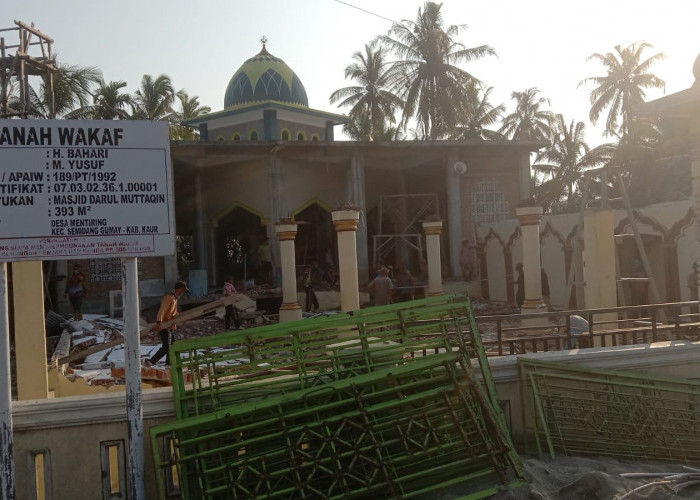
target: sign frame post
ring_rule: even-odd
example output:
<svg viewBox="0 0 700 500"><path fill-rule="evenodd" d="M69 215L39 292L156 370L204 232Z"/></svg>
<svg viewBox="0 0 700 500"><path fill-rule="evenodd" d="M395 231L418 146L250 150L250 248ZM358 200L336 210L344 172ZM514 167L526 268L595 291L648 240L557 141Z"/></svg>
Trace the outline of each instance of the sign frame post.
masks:
<svg viewBox="0 0 700 500"><path fill-rule="evenodd" d="M26 120L0 120L0 252L0 438L0 499L14 500L14 472L8 298L7 262L26 261L113 258L121 258L124 311L126 398L128 429L128 497L134 500L145 500L144 457L144 442L140 356L138 258L175 255L175 226L172 170L168 124L162 121L82 120Z"/></svg>
<svg viewBox="0 0 700 500"><path fill-rule="evenodd" d="M0 497L4 500L14 500L14 463L12 413L11 379L9 329L8 289L7 262L0 262L0 458Z"/></svg>

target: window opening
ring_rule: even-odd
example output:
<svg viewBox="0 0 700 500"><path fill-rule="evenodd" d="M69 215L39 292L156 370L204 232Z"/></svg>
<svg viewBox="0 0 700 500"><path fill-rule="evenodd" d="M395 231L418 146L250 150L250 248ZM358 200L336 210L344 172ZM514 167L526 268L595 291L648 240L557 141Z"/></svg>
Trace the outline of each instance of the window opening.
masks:
<svg viewBox="0 0 700 500"><path fill-rule="evenodd" d="M123 439L122 440L101 442L101 466L103 481L103 497L105 500L120 499L126 497L126 485L125 470L124 443Z"/></svg>

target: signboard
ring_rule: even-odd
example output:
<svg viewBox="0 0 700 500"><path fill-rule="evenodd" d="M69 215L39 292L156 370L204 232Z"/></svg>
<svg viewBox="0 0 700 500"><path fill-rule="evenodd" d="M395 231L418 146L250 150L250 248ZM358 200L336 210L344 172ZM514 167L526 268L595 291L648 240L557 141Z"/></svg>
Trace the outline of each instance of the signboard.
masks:
<svg viewBox="0 0 700 500"><path fill-rule="evenodd" d="M61 260L75 258L136 257L171 255L175 254L175 241L172 176L167 122L155 121L29 120L0 120L0 261L41 260Z"/></svg>

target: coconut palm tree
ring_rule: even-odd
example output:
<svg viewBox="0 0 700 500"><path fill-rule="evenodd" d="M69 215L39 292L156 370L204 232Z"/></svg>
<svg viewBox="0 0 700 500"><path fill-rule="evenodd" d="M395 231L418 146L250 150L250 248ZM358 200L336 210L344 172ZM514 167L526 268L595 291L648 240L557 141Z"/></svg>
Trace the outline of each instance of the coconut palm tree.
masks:
<svg viewBox="0 0 700 500"><path fill-rule="evenodd" d="M126 87L127 83L123 81L112 81L108 83L102 81L98 89L94 92L93 99L93 104L78 109L66 115L66 118L83 118L109 120L118 119L130 119L129 110L132 104L132 95L120 92L120 89Z"/></svg>
<svg viewBox="0 0 700 500"><path fill-rule="evenodd" d="M378 141L395 141L400 140L404 137L402 128L394 123L386 122L382 124L371 125L371 118L364 110L356 114L350 114L348 122L344 126L343 130L351 139L361 141L367 140ZM370 129L372 131L370 136L369 134Z"/></svg>
<svg viewBox="0 0 700 500"><path fill-rule="evenodd" d="M551 127L553 116L552 112L541 108L545 105L550 105L550 101L543 97L538 97L539 90L533 87L521 92L513 91L511 96L516 102L516 108L514 112L509 114L504 117L500 131L504 135L516 140L528 141L549 140L552 133Z"/></svg>
<svg viewBox="0 0 700 500"><path fill-rule="evenodd" d="M43 79L38 92L30 87L29 93L31 110L30 115L34 117L51 119L64 117L77 108L88 106L92 99L92 90L95 85L99 85L102 80L102 74L98 68L91 66L84 67L57 62L58 72L53 74L53 93L50 92L50 83L47 77Z"/></svg>
<svg viewBox="0 0 700 500"><path fill-rule="evenodd" d="M404 102L387 88L394 79L392 66L388 65L385 59L386 53L383 48L375 48L370 44L365 44L364 52L357 51L353 55L354 62L345 68L345 78L353 80L357 85L342 88L333 92L330 97L330 102L341 107L351 106L349 113L349 121L345 128L345 132L355 139L364 140L372 140L379 136L383 136L387 128L387 123L395 123L395 112L402 108Z"/></svg>
<svg viewBox="0 0 700 500"><path fill-rule="evenodd" d="M463 101L462 105L459 111L459 124L451 136L452 139L468 140L493 140L504 139L504 135L498 132L488 128L500 121L505 109L503 103L495 107L489 102L489 97L494 87L489 87L482 91L481 86L473 83L469 86L468 93L469 97Z"/></svg>
<svg viewBox="0 0 700 500"><path fill-rule="evenodd" d="M171 139L180 140L194 140L198 137L198 133L189 127L182 126L182 122L194 118L210 113L212 108L200 104L198 96L189 96L185 90L179 90L176 95L181 105L181 111L176 112L172 115L176 123L171 125L170 132Z"/></svg>
<svg viewBox="0 0 700 500"><path fill-rule="evenodd" d="M611 136L625 135L628 131L633 108L643 103L646 95L644 89L651 88L663 88L665 84L663 80L654 74L649 72L652 65L657 61L665 57L664 53L657 53L648 58L642 60L642 52L653 46L645 42L636 42L623 49L620 45L615 46L614 51L604 54L594 53L588 59L598 60L605 68L607 73L602 76L586 78L580 82L579 86L588 83L592 83L596 86L590 94L591 107L589 115L591 121L595 124L605 109L609 109L606 121L605 134Z"/></svg>
<svg viewBox="0 0 700 500"><path fill-rule="evenodd" d="M410 118L415 118L424 137L433 140L443 137L451 132L457 122L457 110L460 104L465 98L465 89L470 82L477 80L472 74L456 66L460 63L467 63L491 55L495 55L495 50L487 45L469 48L454 40L461 29L466 29L464 25L444 25L441 10L442 4L427 2L418 11L416 21L404 20L400 23L395 23L386 35L378 37L379 41L391 51L398 59L394 64L395 78L394 84L398 94L405 102L402 121L404 126Z"/></svg>
<svg viewBox="0 0 700 500"><path fill-rule="evenodd" d="M551 145L538 155L532 169L543 177L543 181L535 189L536 199L547 209L571 209L577 206L580 200L581 186L585 171L609 162L613 153L608 144L591 150L585 140L585 123L571 121L568 126L562 114L557 114L552 123L553 139Z"/></svg>
<svg viewBox="0 0 700 500"><path fill-rule="evenodd" d="M155 79L150 75L143 75L140 88L134 93L132 105L133 111L132 118L142 120L163 120L170 121L173 117L173 110L172 106L175 100L176 94L170 78L166 75L162 74Z"/></svg>

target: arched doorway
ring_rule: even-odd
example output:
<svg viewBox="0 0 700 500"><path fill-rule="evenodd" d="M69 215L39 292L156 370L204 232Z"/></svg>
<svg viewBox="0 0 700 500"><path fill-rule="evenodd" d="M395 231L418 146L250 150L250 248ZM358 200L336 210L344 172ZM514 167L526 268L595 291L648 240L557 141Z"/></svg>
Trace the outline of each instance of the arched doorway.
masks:
<svg viewBox="0 0 700 500"><path fill-rule="evenodd" d="M298 226L295 244L296 254L296 263L299 276L306 265L311 265L315 274L315 281L330 281L327 276L332 267L338 270L337 251L337 240L330 212L317 203L313 203L294 215L294 219Z"/></svg>
<svg viewBox="0 0 700 500"><path fill-rule="evenodd" d="M257 238L262 226L260 217L243 208L237 207L219 220L215 233L216 283L222 283L227 276L234 276L236 282L253 278L256 270L255 253L258 243Z"/></svg>

